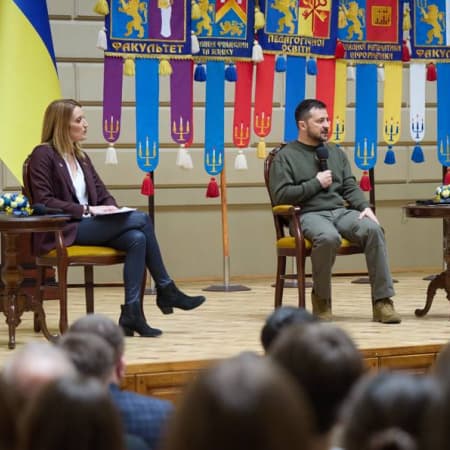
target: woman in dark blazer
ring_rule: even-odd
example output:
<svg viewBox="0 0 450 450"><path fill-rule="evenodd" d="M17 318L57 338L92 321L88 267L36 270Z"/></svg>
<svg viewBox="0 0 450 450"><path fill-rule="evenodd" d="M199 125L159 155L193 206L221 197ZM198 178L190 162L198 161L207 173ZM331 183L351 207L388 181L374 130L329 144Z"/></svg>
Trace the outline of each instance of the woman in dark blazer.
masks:
<svg viewBox="0 0 450 450"><path fill-rule="evenodd" d="M29 167L31 189L34 203L40 203L49 208L56 208L72 216L72 220L67 223L63 231L65 245L102 245L112 247L126 252L124 271L125 303L121 307L119 323L123 328L126 335L131 336L136 332L142 336L151 337L161 335L161 330L149 326L142 314L140 304L140 290L145 268L149 270L155 282L157 291L156 303L164 314L171 313L173 307L189 310L200 306L206 299L202 296L187 296L178 289L166 271L151 221L146 213L135 211L119 214L111 214L119 209L115 200L108 191L95 169L88 155L82 151L80 144L86 137L88 125L81 106L78 102L68 99L61 99L53 102L48 106L44 116L42 135L42 143L32 151ZM56 247L53 233L38 234L34 244L36 253L45 253Z"/></svg>

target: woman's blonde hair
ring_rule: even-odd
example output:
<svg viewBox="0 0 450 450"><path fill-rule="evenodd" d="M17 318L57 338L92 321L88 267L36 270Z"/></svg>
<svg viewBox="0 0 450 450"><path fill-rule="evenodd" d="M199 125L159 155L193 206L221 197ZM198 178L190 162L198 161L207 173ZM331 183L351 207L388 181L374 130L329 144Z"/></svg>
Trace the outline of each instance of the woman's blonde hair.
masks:
<svg viewBox="0 0 450 450"><path fill-rule="evenodd" d="M81 104L72 99L59 99L50 103L45 111L41 138L42 142L51 145L62 157L73 150L75 153L76 157L84 158L84 154L78 142L73 143L70 139L69 133L70 127L70 123L74 109L77 107L81 108Z"/></svg>

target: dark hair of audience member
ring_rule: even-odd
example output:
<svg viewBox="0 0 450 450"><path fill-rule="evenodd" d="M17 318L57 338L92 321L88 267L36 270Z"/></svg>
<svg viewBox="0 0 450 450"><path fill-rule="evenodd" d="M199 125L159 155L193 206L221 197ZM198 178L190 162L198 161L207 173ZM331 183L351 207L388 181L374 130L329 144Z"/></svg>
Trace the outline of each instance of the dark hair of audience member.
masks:
<svg viewBox="0 0 450 450"><path fill-rule="evenodd" d="M224 361L202 372L188 387L170 424L162 450L292 450L307 450L311 448L311 423L312 419L308 403L298 387L288 374L268 359L249 353L244 353Z"/></svg>
<svg viewBox="0 0 450 450"><path fill-rule="evenodd" d="M288 306L281 306L283 307L276 308L267 318L261 332L261 343L266 353L269 347L284 327L291 324L298 324L314 322L318 321L317 317L312 314L304 308Z"/></svg>
<svg viewBox="0 0 450 450"><path fill-rule="evenodd" d="M124 352L125 343L123 329L108 317L101 314L88 314L81 317L71 324L68 331L71 332L92 333L101 337L110 344L114 351L116 363L121 358Z"/></svg>
<svg viewBox="0 0 450 450"><path fill-rule="evenodd" d="M107 383L115 366L115 356L112 347L101 337L92 333L85 333L68 331L58 339L57 345L66 352L69 358L82 376L89 377L93 377L105 383Z"/></svg>
<svg viewBox="0 0 450 450"><path fill-rule="evenodd" d="M437 384L429 377L393 372L381 372L375 375L369 374L357 384L349 399L343 412L343 422L342 445L347 450L370 450L374 448L374 442L378 444L377 449L393 450L398 449L413 449L419 445L419 434L423 426L426 412L439 393Z"/></svg>
<svg viewBox="0 0 450 450"><path fill-rule="evenodd" d="M54 381L45 386L32 401L25 413L19 438L19 450L124 450L124 438L121 420L117 411L104 386L98 380L79 377L75 378L62 378Z"/></svg>
<svg viewBox="0 0 450 450"><path fill-rule="evenodd" d="M352 340L345 331L329 323L317 322L304 325L291 325L281 332L269 349L269 356L289 372L303 389L311 405L316 417L317 429L317 434L323 435L331 431L338 419L338 415L343 402L356 382L364 372L364 365L362 357Z"/></svg>
<svg viewBox="0 0 450 450"><path fill-rule="evenodd" d="M0 379L0 450L11 450L16 448L17 440L17 422L19 418L19 412L14 394L4 380Z"/></svg>

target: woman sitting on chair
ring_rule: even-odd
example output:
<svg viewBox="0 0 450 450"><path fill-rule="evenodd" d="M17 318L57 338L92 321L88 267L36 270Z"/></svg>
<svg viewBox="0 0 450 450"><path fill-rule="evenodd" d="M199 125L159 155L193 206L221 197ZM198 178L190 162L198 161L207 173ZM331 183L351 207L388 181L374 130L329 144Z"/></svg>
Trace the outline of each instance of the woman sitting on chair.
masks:
<svg viewBox="0 0 450 450"><path fill-rule="evenodd" d="M66 99L53 101L47 108L44 117L42 136L42 143L35 148L31 155L29 166L33 202L43 204L47 207L57 209L72 216L72 220L67 223L63 231L64 245L94 245L107 246L126 252L124 271L125 303L121 308L119 322L127 336L131 336L136 332L142 336L153 337L162 334L161 330L149 326L142 313L140 299L142 281L147 267L155 281L157 293L156 301L158 306L164 314L171 313L173 307L188 310L199 307L206 298L202 296L187 296L177 288L165 268L151 220L147 214L137 211L110 215L118 210L117 203L108 191L95 169L88 155L82 151L80 144L86 137L88 125L81 106L77 101ZM35 250L41 254L49 251L56 247L53 233L37 234L35 241Z"/></svg>

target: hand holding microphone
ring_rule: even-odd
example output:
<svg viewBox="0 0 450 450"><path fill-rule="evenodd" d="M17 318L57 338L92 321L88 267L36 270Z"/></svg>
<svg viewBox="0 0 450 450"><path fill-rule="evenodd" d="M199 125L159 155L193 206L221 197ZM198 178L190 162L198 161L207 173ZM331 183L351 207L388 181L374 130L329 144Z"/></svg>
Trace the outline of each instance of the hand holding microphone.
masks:
<svg viewBox="0 0 450 450"><path fill-rule="evenodd" d="M319 171L316 176L323 189L327 190L332 183L332 172L328 168L327 159L328 161L329 153L328 148L322 144L316 148L316 152L319 163Z"/></svg>

